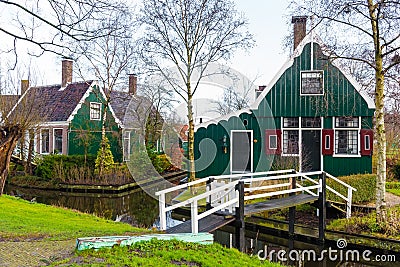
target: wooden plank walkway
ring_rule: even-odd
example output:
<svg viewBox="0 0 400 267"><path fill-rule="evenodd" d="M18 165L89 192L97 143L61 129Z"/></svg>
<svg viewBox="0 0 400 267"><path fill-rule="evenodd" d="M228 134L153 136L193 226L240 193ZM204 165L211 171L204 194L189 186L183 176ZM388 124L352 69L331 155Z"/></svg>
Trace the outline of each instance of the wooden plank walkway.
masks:
<svg viewBox="0 0 400 267"><path fill-rule="evenodd" d="M198 225L198 232L211 232L216 230L229 223L234 221L236 217L232 216L234 217L225 218L224 216L212 214L208 216L199 220ZM191 220L189 220L185 222L173 227L166 230L166 232L170 234L177 233L191 233Z"/></svg>
<svg viewBox="0 0 400 267"><path fill-rule="evenodd" d="M318 196L314 196L306 194L300 194L296 195L290 196L287 197L269 200L252 204L245 205L244 210L244 215L249 215L265 211L287 208L303 204L310 203L314 202L318 200ZM214 231L231 222L235 221L235 216L226 216L216 213L218 214L212 214L206 217L199 220L198 228L198 232L210 232ZM167 233L191 233L191 220L188 221L173 227L166 230Z"/></svg>
<svg viewBox="0 0 400 267"><path fill-rule="evenodd" d="M256 213L278 209L282 209L313 202L317 201L318 200L318 196L314 196L306 194L300 194L296 195L290 196L287 197L269 200L252 204L245 205L244 210L245 215L250 215Z"/></svg>

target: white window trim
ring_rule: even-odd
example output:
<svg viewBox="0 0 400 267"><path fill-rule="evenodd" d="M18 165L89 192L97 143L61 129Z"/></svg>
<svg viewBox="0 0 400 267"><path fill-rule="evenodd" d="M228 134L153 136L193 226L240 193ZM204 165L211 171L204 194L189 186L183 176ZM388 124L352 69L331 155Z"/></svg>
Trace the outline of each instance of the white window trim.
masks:
<svg viewBox="0 0 400 267"><path fill-rule="evenodd" d="M367 135L364 135L364 150L367 151L371 151L370 140L371 136L369 134L365 134ZM366 146L368 145L368 150Z"/></svg>
<svg viewBox="0 0 400 267"><path fill-rule="evenodd" d="M322 70L303 70L305 71L300 71L300 96L323 96L325 91L324 84L324 71ZM322 93L302 93L302 73L309 73L312 72L321 72L322 74Z"/></svg>
<svg viewBox="0 0 400 267"><path fill-rule="evenodd" d="M61 155L62 155L64 151L63 151L64 135L64 129L62 128L53 128L53 152L54 154L55 144L55 130L62 130L62 148L61 153L57 153Z"/></svg>
<svg viewBox="0 0 400 267"><path fill-rule="evenodd" d="M330 144L331 140L331 136L330 135L326 135L324 136L325 138L325 145L324 149L326 150L330 150L331 149Z"/></svg>
<svg viewBox="0 0 400 267"><path fill-rule="evenodd" d="M40 144L39 147L40 154L45 155L51 154L50 153L51 149L50 148L50 129L48 128L42 128L41 130L40 128L39 137L39 141L40 139L39 144ZM47 130L49 135L49 139L48 142L49 140L49 144L48 151L50 152L41 152L43 151L42 147L43 149L42 143L43 145L42 138L42 132L43 130Z"/></svg>
<svg viewBox="0 0 400 267"><path fill-rule="evenodd" d="M124 162L128 162L130 161L129 154L129 152L127 156L129 157L126 157L126 153L127 153L125 150L125 140L127 139L128 141L128 148L130 151L131 145L130 139L131 131L125 131L123 137L123 160ZM130 138L126 138L126 134L130 135L129 136L129 137Z"/></svg>
<svg viewBox="0 0 400 267"><path fill-rule="evenodd" d="M361 157L360 150L360 145L361 147L360 140L361 121L361 117L359 115L358 118L358 126L357 128L355 127L352 128L348 127L345 128L341 127L336 128L336 118L338 117L331 117L333 118L334 136L334 153L332 156L332 157L343 158L357 158ZM336 153L336 131L340 131L338 130L347 131L357 131L357 154L344 154Z"/></svg>
<svg viewBox="0 0 400 267"><path fill-rule="evenodd" d="M89 110L89 114L90 120L96 121L100 121L102 116L101 115L102 107L102 103L96 102L90 102ZM92 104L95 104L100 106L99 112L99 116L98 120L97 118L92 118L92 111L91 113L92 108Z"/></svg>
<svg viewBox="0 0 400 267"><path fill-rule="evenodd" d="M297 117L299 127L294 128L286 127L285 129L284 124L284 118L288 118L286 117L281 117L281 130L282 128L281 135L281 156L290 157L295 157L295 156L299 157L301 153L300 149L301 145L301 117ZM284 153L284 131L288 131L289 130L297 130L299 133L299 139L298 143L299 147L299 153L295 154L290 154Z"/></svg>
<svg viewBox="0 0 400 267"><path fill-rule="evenodd" d="M278 137L275 133L275 135L269 135L269 149L272 150L277 150L278 148ZM275 145L276 143L276 147L271 147L271 137L275 137L276 138Z"/></svg>

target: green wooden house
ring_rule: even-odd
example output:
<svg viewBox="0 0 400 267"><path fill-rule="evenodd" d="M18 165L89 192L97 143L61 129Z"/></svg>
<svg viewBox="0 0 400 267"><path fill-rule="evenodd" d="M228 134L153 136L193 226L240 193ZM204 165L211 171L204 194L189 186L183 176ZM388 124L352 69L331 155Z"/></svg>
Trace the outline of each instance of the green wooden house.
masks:
<svg viewBox="0 0 400 267"><path fill-rule="evenodd" d="M12 110L9 116L28 106L34 114L38 116L38 124L34 131L34 149L37 154L45 155L50 154L79 155L89 154L96 155L100 144L103 115L105 111L106 95L104 91L99 85L97 81L72 82L72 60L62 60L62 83L57 85L29 87L25 90ZM106 134L110 142L111 150L116 161L128 160L131 149L131 138L135 130L123 125L124 114L131 100L135 98L136 86L136 77L130 75L129 82L129 92L112 92L110 104L107 109Z"/></svg>
<svg viewBox="0 0 400 267"><path fill-rule="evenodd" d="M337 176L361 173L371 173L372 167L374 101L361 91L361 86L348 74L343 70L338 60L328 60L330 55L318 37L305 34L305 18L293 18L295 29L303 29L303 35L296 45L299 34L295 32L295 47L293 55L284 65L268 85L259 88L255 102L248 108L196 126L195 139L195 154L197 177L204 177L210 175L263 171L274 169L296 168L301 171L323 170Z"/></svg>

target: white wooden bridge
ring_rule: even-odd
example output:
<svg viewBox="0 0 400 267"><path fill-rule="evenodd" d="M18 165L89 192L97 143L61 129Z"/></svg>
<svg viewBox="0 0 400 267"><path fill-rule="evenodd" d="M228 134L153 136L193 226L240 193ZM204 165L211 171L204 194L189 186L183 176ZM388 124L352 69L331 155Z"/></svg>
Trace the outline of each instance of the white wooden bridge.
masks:
<svg viewBox="0 0 400 267"><path fill-rule="evenodd" d="M298 205L319 201L320 230L324 230L326 213L325 207L326 199L326 190L330 191L341 198L346 204L346 215L348 219L351 215L352 192L357 190L326 172L320 171L300 173L293 170L274 171L228 175L212 176L156 192L159 198L160 228L170 233L185 232L197 233L202 232L210 232L222 226L235 220L241 221L244 230L244 216L268 210L289 208L289 233L294 224L294 208ZM166 223L166 213L185 206L190 206L191 212L191 220L167 230ZM168 194L176 194L185 190L195 191L202 186L206 188L205 192L196 195L180 202L167 205L166 200ZM326 184L327 179L348 189L346 197ZM206 211L199 213L199 205L206 203Z"/></svg>

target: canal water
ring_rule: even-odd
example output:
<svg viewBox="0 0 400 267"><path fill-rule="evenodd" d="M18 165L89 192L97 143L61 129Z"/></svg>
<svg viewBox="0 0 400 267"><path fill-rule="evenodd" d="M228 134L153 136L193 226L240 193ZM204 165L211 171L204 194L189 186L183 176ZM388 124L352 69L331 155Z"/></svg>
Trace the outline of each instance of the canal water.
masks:
<svg viewBox="0 0 400 267"><path fill-rule="evenodd" d="M109 219L125 221L133 225L148 228L157 228L158 224L158 201L148 195L140 189L119 194L74 193L48 190L42 190L16 187L16 186L7 185L5 189L6 194L20 197L29 201L70 208ZM286 265L289 261L289 254L291 250L291 258L313 258L313 253L319 256L322 250L327 250L324 258L310 261L303 262L301 260L294 263L295 266L308 266L312 267L323 266L330 267L343 266L352 266L356 267L367 266L400 266L400 262L377 262L376 260L362 263L353 261L350 255L346 256L346 250L342 249L342 256L340 251L337 247L333 247L330 255L327 247L319 247L314 245L298 242L291 244L285 239L256 233L246 237L246 246L247 252L262 259L270 259L277 261L284 259L282 263ZM219 243L228 247L234 246L234 228L228 226L214 233L214 240ZM171 227L180 223L169 216L167 220L167 227ZM296 254L293 250L300 251L307 251L306 257L301 257L301 254ZM359 251L361 261L363 251ZM289 246L294 248L288 251ZM331 258L336 256L336 261Z"/></svg>

